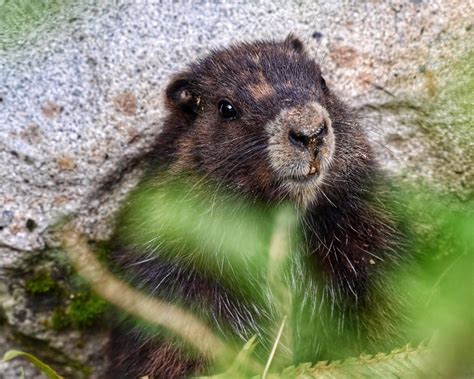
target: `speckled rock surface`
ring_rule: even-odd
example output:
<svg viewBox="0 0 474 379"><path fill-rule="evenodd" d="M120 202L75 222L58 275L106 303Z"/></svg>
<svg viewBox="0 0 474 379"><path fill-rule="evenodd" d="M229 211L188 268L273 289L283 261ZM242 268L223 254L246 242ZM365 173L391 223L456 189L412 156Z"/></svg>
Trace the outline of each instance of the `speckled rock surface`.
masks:
<svg viewBox="0 0 474 379"><path fill-rule="evenodd" d="M21 278L13 281L9 270L24 267L25 257L34 255L54 244L47 231L64 215L76 215L79 227L93 239L107 238L117 206L137 180L140 172L139 158L150 146L160 130L163 117L162 91L169 75L212 48L238 41L268 38L283 38L290 32L294 32L305 40L310 51L320 63L328 82L344 98L361 111L384 166L391 170L437 180L429 147L415 126L383 105L391 102L429 98L433 89L431 73L443 70L452 61L466 54L473 38L471 15L474 11L473 1L370 1L359 4L348 1L316 2L312 1L280 2L266 0L253 3L157 3L133 2L66 5L48 16L41 27L15 38L0 32L0 277L5 281L0 286L0 307L5 315L4 327L43 341L85 362L100 351L103 338L69 347L65 341L71 334L52 333L40 327L42 317L48 317L48 312L30 313L24 301ZM12 377L18 365L0 364L0 377ZM0 330L0 355L12 343L2 343L7 333ZM458 183L450 179L455 189Z"/></svg>

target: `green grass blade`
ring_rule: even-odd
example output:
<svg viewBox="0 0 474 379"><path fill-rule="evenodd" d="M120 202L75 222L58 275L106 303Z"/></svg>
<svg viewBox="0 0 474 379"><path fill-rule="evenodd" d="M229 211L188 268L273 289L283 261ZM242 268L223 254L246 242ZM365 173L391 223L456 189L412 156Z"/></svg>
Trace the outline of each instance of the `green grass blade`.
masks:
<svg viewBox="0 0 474 379"><path fill-rule="evenodd" d="M262 379L266 378L270 368L272 362L279 343L280 339L282 335L286 320L287 317L285 316L282 322L280 327L276 338L270 354L266 365L264 371L262 375Z"/></svg>
<svg viewBox="0 0 474 379"><path fill-rule="evenodd" d="M56 371L46 364L34 356L28 353L16 350L9 350L4 354L3 361L6 362L15 359L19 357L24 358L31 363L42 372L50 379L63 379L63 377L59 375Z"/></svg>

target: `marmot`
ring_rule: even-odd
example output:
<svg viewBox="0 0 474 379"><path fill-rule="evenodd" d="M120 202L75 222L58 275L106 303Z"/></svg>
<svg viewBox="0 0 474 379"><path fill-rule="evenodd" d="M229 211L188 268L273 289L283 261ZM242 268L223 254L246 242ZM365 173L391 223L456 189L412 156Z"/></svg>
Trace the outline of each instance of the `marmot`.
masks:
<svg viewBox="0 0 474 379"><path fill-rule="evenodd" d="M390 270L404 262L407 254L401 246L403 238L398 223L384 202L385 196L380 184L382 179L366 135L352 112L328 87L317 64L297 37L290 35L285 40L243 43L212 52L171 79L165 94L168 115L150 157L150 169L146 178L190 172L210 179L232 192L249 199L271 205L288 200L299 209L304 238L305 265L318 267L318 271L309 269L293 282L302 286L300 304L294 307L295 319L304 313L295 332L296 345L302 348L293 355L294 363L339 358L344 354L321 345L322 336L312 334L311 325L319 333L327 333L318 313L322 308L318 301L325 302L330 316L337 320L336 332L351 349L359 344L366 350L396 336L397 304L400 300L390 293ZM228 329L244 342L255 334L259 335L258 321L270 313L247 299L239 298L232 286L200 272L199 268L174 262L157 247L153 258L133 246L122 246L119 241L111 256L115 266L122 270L133 284L158 297L177 300L181 303L191 302L209 316L209 322L219 330ZM122 324L113 329L110 340L110 377L138 377L175 378L205 371L206 362L198 356L184 354L182 348L158 332L154 335L144 335L131 324ZM311 283L301 282L309 275ZM191 187L195 176L189 176ZM132 199L126 207L134 207Z"/></svg>

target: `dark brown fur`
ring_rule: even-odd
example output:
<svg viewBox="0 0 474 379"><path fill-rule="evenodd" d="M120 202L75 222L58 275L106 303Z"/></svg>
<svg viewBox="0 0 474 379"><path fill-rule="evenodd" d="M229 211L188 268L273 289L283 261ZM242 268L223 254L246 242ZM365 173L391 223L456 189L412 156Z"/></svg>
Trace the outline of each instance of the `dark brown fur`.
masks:
<svg viewBox="0 0 474 379"><path fill-rule="evenodd" d="M324 298L342 313L356 315L358 331L366 342L394 335L395 301L380 301L380 293L387 293L385 277L391 268L403 262L396 223L383 204L384 196L379 187L380 176L365 134L348 108L326 87L319 67L307 53L299 40L290 35L285 41L245 43L212 53L172 79L166 91L166 101L169 113L151 157L151 177L155 168L166 169L170 176L187 170L207 176L231 190L251 199L256 198L271 204L292 197L289 188L281 185L283 179L276 177L266 148L269 138L263 125L269 125L283 109L303 107L310 102L320 104L328 113L334 130L335 148L331 163L321 180L314 189L314 195L302 203L306 248L310 253L310 265L316 266L323 276L317 280ZM252 306L232 296L232 290L212 278L206 278L196 269L177 265L158 258L144 265L129 266L143 258L129 247L120 247L112 254L115 264L133 273L135 284L146 289L154 288L152 295L170 300L179 299L185 302L198 299L212 319L225 319L238 335L249 337L258 331L254 324L259 315L255 315ZM164 337L143 337L131 327L118 326L111 335L110 377L135 377L144 375L167 378L186 376L205 367L202 359L189 357ZM217 109L220 99L230 99L238 110L239 117L233 121L220 118ZM298 359L312 361L325 357L317 343L317 337L311 336L313 348L301 353ZM376 318L383 318L384 330L376 330L382 323ZM157 290L153 284L164 278Z"/></svg>

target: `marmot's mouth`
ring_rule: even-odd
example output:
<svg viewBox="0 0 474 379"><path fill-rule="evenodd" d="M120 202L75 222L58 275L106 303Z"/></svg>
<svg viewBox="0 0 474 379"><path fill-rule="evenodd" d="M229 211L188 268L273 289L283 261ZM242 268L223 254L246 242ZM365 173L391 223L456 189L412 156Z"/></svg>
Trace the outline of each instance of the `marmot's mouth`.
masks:
<svg viewBox="0 0 474 379"><path fill-rule="evenodd" d="M298 183L308 183L312 181L318 176L317 172L313 172L315 173L311 173L304 175L303 174L297 175L292 175L287 177L287 180Z"/></svg>
<svg viewBox="0 0 474 379"><path fill-rule="evenodd" d="M305 172L293 173L287 176L287 179L293 182L302 183L304 183L311 182L313 179L318 177L320 173L320 170L319 163L315 160L310 163L310 164L308 168Z"/></svg>

